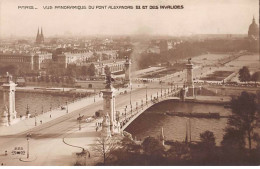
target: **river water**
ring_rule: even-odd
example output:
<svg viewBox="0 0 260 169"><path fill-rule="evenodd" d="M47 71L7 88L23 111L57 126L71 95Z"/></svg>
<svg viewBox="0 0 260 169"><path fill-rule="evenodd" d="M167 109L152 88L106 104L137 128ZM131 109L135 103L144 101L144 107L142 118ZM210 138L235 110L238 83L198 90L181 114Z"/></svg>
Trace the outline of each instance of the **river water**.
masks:
<svg viewBox="0 0 260 169"><path fill-rule="evenodd" d="M68 103L73 101L74 98L73 97L65 96L57 96L49 94L33 93L23 93L17 92L15 93L16 103L16 109L18 118L21 115L26 115L26 108L28 103L30 115L31 114L36 114L34 113L41 114L42 112L46 112L54 109L66 104L66 101L68 101ZM3 110L4 105L3 104L3 93L4 92L0 91L0 110Z"/></svg>
<svg viewBox="0 0 260 169"><path fill-rule="evenodd" d="M166 111L187 112L209 113L210 112L218 112L222 115L231 115L231 110L219 105L206 104L168 101L166 101L155 105L144 112L127 127L126 131L132 134L133 138L142 139L148 136L158 137L161 132L162 127L167 140L184 141L186 134L186 127L188 132L188 136L190 139L190 133L189 131L191 127L191 140L194 141L200 141L200 133L208 130L213 132L216 138L217 145L219 145L222 140L225 128L227 124L227 118L214 119L196 118L179 117L175 116L170 116L165 114ZM187 121L188 127L185 126ZM190 120L190 127L189 128L189 122Z"/></svg>

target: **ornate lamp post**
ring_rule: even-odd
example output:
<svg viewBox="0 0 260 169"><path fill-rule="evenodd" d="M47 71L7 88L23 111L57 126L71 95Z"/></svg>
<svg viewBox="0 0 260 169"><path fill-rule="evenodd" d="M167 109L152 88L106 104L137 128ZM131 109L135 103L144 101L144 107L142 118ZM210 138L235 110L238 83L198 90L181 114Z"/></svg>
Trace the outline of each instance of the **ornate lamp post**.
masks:
<svg viewBox="0 0 260 169"><path fill-rule="evenodd" d="M29 132L26 136L27 140L27 160L29 157L29 142L31 135Z"/></svg>
<svg viewBox="0 0 260 169"><path fill-rule="evenodd" d="M126 119L126 115L127 105L125 108L125 121Z"/></svg>
<svg viewBox="0 0 260 169"><path fill-rule="evenodd" d="M79 112L79 119L78 117L79 125L79 130L81 130L81 117Z"/></svg>
<svg viewBox="0 0 260 169"><path fill-rule="evenodd" d="M68 113L69 112L68 107L68 101L66 101L66 113Z"/></svg>
<svg viewBox="0 0 260 169"><path fill-rule="evenodd" d="M161 97L163 97L162 92L162 83L161 86Z"/></svg>
<svg viewBox="0 0 260 169"><path fill-rule="evenodd" d="M37 122L36 115L37 117L36 109L35 112L35 126L37 126Z"/></svg>
<svg viewBox="0 0 260 169"><path fill-rule="evenodd" d="M95 96L96 90L94 88L94 103L95 101Z"/></svg>
<svg viewBox="0 0 260 169"><path fill-rule="evenodd" d="M146 87L146 105L148 100L147 91L147 85Z"/></svg>
<svg viewBox="0 0 260 169"><path fill-rule="evenodd" d="M131 99L132 88L132 84L130 90L130 106L132 106Z"/></svg>

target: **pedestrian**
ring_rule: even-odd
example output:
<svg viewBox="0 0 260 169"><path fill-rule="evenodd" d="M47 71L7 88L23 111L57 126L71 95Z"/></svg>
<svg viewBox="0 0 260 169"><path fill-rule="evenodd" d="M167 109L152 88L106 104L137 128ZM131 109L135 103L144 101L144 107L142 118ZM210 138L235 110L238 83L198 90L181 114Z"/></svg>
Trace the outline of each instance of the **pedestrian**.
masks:
<svg viewBox="0 0 260 169"><path fill-rule="evenodd" d="M42 120L40 122L42 125Z"/></svg>
<svg viewBox="0 0 260 169"><path fill-rule="evenodd" d="M90 153L89 151L88 158L90 158Z"/></svg>
<svg viewBox="0 0 260 169"><path fill-rule="evenodd" d="M51 114L50 113L50 118L52 118Z"/></svg>
<svg viewBox="0 0 260 169"><path fill-rule="evenodd" d="M98 127L96 127L96 133L98 131Z"/></svg>

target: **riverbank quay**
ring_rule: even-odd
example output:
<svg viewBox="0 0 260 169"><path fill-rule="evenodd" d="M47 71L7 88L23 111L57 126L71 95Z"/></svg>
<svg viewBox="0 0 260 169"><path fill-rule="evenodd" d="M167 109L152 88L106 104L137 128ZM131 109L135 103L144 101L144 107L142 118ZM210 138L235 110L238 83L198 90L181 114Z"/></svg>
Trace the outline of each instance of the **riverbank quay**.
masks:
<svg viewBox="0 0 260 169"><path fill-rule="evenodd" d="M31 87L27 86L29 87L16 87L16 92L21 93L33 93L46 94L60 96L66 96L83 97L87 97L91 96L100 92L101 91L96 91L92 89L85 89L67 88L56 88L38 87ZM0 92L2 90L1 86L0 88Z"/></svg>
<svg viewBox="0 0 260 169"><path fill-rule="evenodd" d="M232 98L229 96L198 96L194 97L189 97L185 98L185 102L199 103L208 104L226 105L229 104Z"/></svg>
<svg viewBox="0 0 260 169"><path fill-rule="evenodd" d="M52 123L51 121L60 117L66 116L68 114L74 113L79 110L84 108L89 105L96 103L103 104L103 99L102 94L98 93L91 95L91 97L87 97L76 99L74 101L64 105L62 105L63 109L60 107L57 108L41 114L34 115L29 118L24 117L26 116L19 117L16 118L20 121L10 126L1 126L0 129L0 136L9 135L13 135L29 131L31 129L37 127L44 127L44 124L48 123ZM123 93L126 92L128 93L131 89L127 89L124 88L116 90L115 96ZM136 84L133 84L133 89L131 90L134 90L138 88ZM94 116L95 112L93 112Z"/></svg>

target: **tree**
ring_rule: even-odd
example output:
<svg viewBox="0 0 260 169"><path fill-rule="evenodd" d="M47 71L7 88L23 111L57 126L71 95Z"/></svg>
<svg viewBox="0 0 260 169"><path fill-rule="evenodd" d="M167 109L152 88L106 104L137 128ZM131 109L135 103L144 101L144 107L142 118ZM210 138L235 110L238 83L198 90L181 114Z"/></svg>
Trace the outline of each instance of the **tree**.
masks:
<svg viewBox="0 0 260 169"><path fill-rule="evenodd" d="M95 145L92 147L93 151L94 151L99 155L103 157L103 163L105 166L107 159L111 156L111 152L113 152L118 146L118 144L117 137L113 136L114 137L108 137L100 136L97 140Z"/></svg>
<svg viewBox="0 0 260 169"><path fill-rule="evenodd" d="M251 80L255 82L255 83L260 81L260 71L253 73L252 77L251 75Z"/></svg>
<svg viewBox="0 0 260 169"><path fill-rule="evenodd" d="M76 77L76 65L68 65L66 72L66 73L69 77L74 78Z"/></svg>
<svg viewBox="0 0 260 169"><path fill-rule="evenodd" d="M82 66L81 69L81 73L83 76L87 76L88 71L87 66Z"/></svg>
<svg viewBox="0 0 260 169"><path fill-rule="evenodd" d="M182 160L186 160L190 158L190 150L189 146L186 143L182 142L184 143L178 142L174 142L171 146L169 150L167 152L167 157L171 159L169 160L174 160L176 162L180 162Z"/></svg>
<svg viewBox="0 0 260 169"><path fill-rule="evenodd" d="M200 134L201 145L202 144L204 148L208 149L212 149L216 145L214 133L210 131L206 131Z"/></svg>
<svg viewBox="0 0 260 169"><path fill-rule="evenodd" d="M117 149L112 152L112 158L109 162L113 165L127 166L132 165L133 166L139 165L143 165L144 160L143 159L143 155L141 152L142 148L140 144L138 144L132 139L131 135L129 135L124 132L124 135L123 139L119 142L121 143Z"/></svg>
<svg viewBox="0 0 260 169"><path fill-rule="evenodd" d="M95 76L96 72L96 69L94 64L93 63L89 66L88 70L88 74L91 76Z"/></svg>
<svg viewBox="0 0 260 169"><path fill-rule="evenodd" d="M248 67L244 66L239 70L239 79L241 82L245 82L250 81L251 77L250 78L250 73Z"/></svg>
<svg viewBox="0 0 260 169"><path fill-rule="evenodd" d="M252 135L254 134L254 130L257 126L259 122L257 120L257 113L259 113L257 110L257 106L256 99L255 95L250 93L244 92L242 92L240 96L237 98L233 98L231 101L232 114L228 119L228 128L232 128L226 130L232 131L236 131L240 133L244 136L247 137L249 145L249 149L251 150Z"/></svg>
<svg viewBox="0 0 260 169"><path fill-rule="evenodd" d="M106 76L110 76L111 74L110 68L106 65L104 69L105 74Z"/></svg>
<svg viewBox="0 0 260 169"><path fill-rule="evenodd" d="M164 147L161 142L157 139L153 137L147 137L143 142L141 145L144 152L144 155L145 165L159 165L163 164L164 159L165 161L164 154L165 154Z"/></svg>
<svg viewBox="0 0 260 169"><path fill-rule="evenodd" d="M162 155L164 151L164 148L161 142L157 139L153 137L149 137L145 138L145 139L142 144L143 149L145 154L150 155Z"/></svg>

